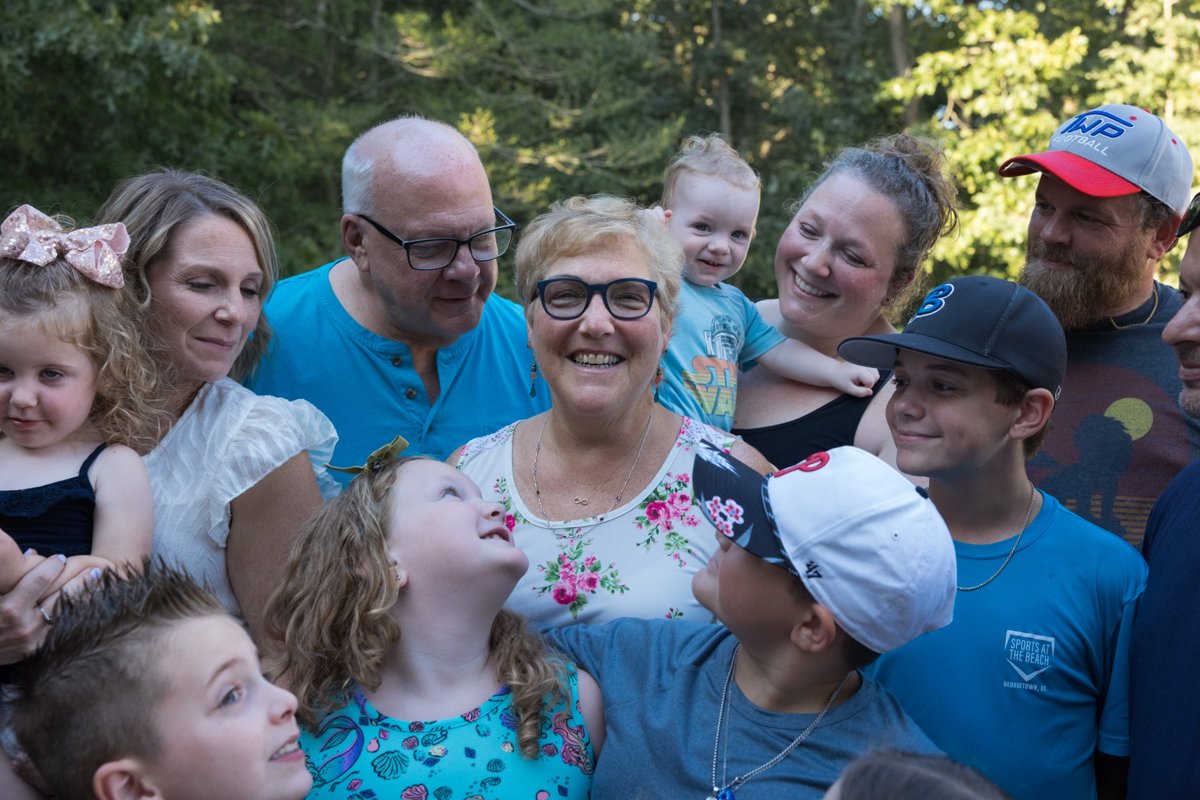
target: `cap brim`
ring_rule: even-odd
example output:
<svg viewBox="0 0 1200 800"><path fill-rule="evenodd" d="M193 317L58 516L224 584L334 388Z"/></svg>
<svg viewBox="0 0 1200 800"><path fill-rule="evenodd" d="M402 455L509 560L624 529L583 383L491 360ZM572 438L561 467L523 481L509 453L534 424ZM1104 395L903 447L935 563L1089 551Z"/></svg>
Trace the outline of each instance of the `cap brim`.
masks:
<svg viewBox="0 0 1200 800"><path fill-rule="evenodd" d="M1135 194L1141 191L1137 186L1089 160L1071 153L1060 151L1048 151L1009 158L999 167L999 174L1003 177L1012 177L1041 172L1052 175L1077 190L1092 197L1113 197Z"/></svg>
<svg viewBox="0 0 1200 800"><path fill-rule="evenodd" d="M838 347L838 354L848 361L880 370L889 370L894 367L899 350L908 350L939 358L989 369L1004 370L1011 369L1007 364L978 354L959 346L934 337L912 333L899 333L868 337L855 337L844 340Z"/></svg>
<svg viewBox="0 0 1200 800"><path fill-rule="evenodd" d="M729 454L707 442L703 442L697 450L693 471L694 491L702 512L722 536L729 538L741 548L761 559L794 574L798 574L785 552L779 536L767 491L767 479Z"/></svg>

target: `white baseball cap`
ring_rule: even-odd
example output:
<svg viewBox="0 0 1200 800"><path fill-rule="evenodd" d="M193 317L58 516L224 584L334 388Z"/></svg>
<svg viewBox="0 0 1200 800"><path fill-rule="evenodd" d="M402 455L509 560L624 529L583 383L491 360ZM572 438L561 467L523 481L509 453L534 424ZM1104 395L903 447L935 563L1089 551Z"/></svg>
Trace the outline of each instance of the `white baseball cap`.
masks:
<svg viewBox="0 0 1200 800"><path fill-rule="evenodd" d="M923 633L950 624L956 590L956 554L949 531L930 499L892 467L864 450L847 446L813 454L800 463L765 478L719 448L706 445L699 450L694 470L694 487L703 512L718 531L755 556L797 575L817 602L826 607L851 637L876 653L893 650Z"/></svg>

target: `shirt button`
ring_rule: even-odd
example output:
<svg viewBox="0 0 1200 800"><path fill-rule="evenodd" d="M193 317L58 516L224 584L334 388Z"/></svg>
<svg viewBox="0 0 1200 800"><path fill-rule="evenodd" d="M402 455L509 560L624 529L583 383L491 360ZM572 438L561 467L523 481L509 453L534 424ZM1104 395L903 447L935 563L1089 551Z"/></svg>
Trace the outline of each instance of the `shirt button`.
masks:
<svg viewBox="0 0 1200 800"><path fill-rule="evenodd" d="M417 393L414 388L408 388L405 393L406 398L411 400L415 398Z"/></svg>
<svg viewBox="0 0 1200 800"><path fill-rule="evenodd" d="M402 364L402 358L397 355L391 357L390 362L395 367L400 367Z"/></svg>

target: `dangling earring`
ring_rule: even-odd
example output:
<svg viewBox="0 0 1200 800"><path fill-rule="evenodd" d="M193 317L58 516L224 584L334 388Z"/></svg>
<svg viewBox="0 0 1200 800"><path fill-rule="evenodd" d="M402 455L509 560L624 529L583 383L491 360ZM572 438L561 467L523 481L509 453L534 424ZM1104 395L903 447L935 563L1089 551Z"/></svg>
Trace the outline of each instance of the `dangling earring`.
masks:
<svg viewBox="0 0 1200 800"><path fill-rule="evenodd" d="M654 398L655 402L659 402L660 389L664 376L664 372L663 367L660 362L657 369L654 381Z"/></svg>
<svg viewBox="0 0 1200 800"><path fill-rule="evenodd" d="M529 396L532 398L536 396L536 390L537 368L536 357L534 357L531 362L530 377L530 389Z"/></svg>

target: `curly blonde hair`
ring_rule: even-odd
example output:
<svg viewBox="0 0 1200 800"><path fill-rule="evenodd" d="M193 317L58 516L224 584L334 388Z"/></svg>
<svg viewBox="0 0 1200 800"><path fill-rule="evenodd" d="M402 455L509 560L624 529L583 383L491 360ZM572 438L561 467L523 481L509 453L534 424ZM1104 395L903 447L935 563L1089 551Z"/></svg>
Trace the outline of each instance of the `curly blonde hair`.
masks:
<svg viewBox="0 0 1200 800"><path fill-rule="evenodd" d="M166 422L157 402L159 374L153 358L140 341L137 315L125 292L93 282L61 258L41 267L13 258L0 258L0 321L9 324L14 320L36 323L43 332L83 349L96 369L96 394L88 419L102 441L112 444L121 444L145 454L157 443Z"/></svg>
<svg viewBox="0 0 1200 800"><path fill-rule="evenodd" d="M385 655L402 633L390 613L399 591L387 545L390 493L402 468L420 457L408 457L362 472L340 495L323 505L310 519L293 545L283 580L267 603L263 618L267 636L276 650L269 660L271 677L294 692L298 699L297 719L311 730L325 714L345 703L357 684L373 690L379 686ZM498 678L510 687L520 749L525 757L536 758L547 710L567 698L565 665L560 658L551 657L541 639L528 629L522 617L501 609L490 630L489 647Z"/></svg>

